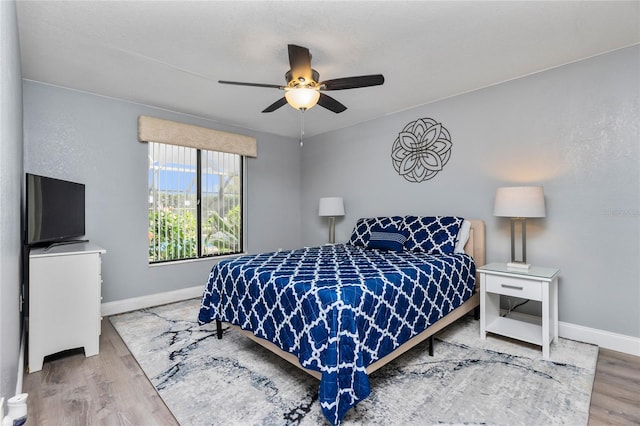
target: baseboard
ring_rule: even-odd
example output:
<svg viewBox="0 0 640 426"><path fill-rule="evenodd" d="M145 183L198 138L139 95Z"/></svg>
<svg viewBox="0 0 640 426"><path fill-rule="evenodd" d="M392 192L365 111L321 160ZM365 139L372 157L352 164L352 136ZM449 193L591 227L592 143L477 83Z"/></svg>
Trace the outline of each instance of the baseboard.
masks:
<svg viewBox="0 0 640 426"><path fill-rule="evenodd" d="M22 327L20 344L18 360L18 368L16 384L15 395L18 395L22 393L23 383L23 378L25 370L25 357L27 325L25 320Z"/></svg>
<svg viewBox="0 0 640 426"><path fill-rule="evenodd" d="M202 296L204 289L202 285L188 288L133 298L118 301L101 303L101 315L106 316L118 314L135 310L176 302Z"/></svg>
<svg viewBox="0 0 640 426"><path fill-rule="evenodd" d="M620 334L559 321L559 335L564 338L583 342L592 343L604 348L637 356L640 356L640 338Z"/></svg>
<svg viewBox="0 0 640 426"><path fill-rule="evenodd" d="M572 340L593 344L603 348L625 353L636 356L640 356L640 338L582 326L570 323L558 321L558 332L560 337ZM520 318L526 321L535 322L539 322L539 317L523 313L513 311L508 315L513 318Z"/></svg>

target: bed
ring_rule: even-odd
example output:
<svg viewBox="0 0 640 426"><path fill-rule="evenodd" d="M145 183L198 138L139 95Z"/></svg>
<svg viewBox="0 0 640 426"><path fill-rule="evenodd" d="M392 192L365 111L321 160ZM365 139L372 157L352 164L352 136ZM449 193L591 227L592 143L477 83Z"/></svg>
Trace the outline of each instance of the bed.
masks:
<svg viewBox="0 0 640 426"><path fill-rule="evenodd" d="M339 424L349 409L368 396L370 391L368 375L477 307L480 300L476 288L476 265L484 265L484 222L451 216L391 216L358 219L348 243L248 255L221 261L213 267L204 292L198 318L201 325L216 320L221 338L221 322L229 323L252 339L320 380L319 399L323 414L333 424Z"/></svg>

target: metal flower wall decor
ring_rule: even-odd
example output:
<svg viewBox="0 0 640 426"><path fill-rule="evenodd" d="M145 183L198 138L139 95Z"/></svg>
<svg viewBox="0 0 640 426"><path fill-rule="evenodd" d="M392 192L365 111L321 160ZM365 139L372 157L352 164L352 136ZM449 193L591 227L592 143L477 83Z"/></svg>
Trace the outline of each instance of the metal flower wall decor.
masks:
<svg viewBox="0 0 640 426"><path fill-rule="evenodd" d="M443 125L430 118L421 118L406 125L393 143L391 158L395 170L408 181L417 183L431 179L444 167L450 158L452 145L450 134Z"/></svg>

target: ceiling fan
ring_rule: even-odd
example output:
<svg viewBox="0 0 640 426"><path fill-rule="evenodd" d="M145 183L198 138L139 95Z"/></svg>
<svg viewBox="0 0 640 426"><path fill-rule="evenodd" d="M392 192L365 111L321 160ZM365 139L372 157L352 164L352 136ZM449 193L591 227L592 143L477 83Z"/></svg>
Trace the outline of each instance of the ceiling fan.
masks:
<svg viewBox="0 0 640 426"><path fill-rule="evenodd" d="M319 81L319 73L311 67L311 54L307 48L295 45L289 44L288 49L290 70L286 72L285 77L287 84L281 85L240 82L218 80L222 84L226 84L280 89L285 91L285 95L262 111L264 113L273 112L288 103L294 108L304 111L317 104L335 113L341 113L348 108L333 98L320 91L340 90L382 85L384 81L384 76L380 74L358 76Z"/></svg>

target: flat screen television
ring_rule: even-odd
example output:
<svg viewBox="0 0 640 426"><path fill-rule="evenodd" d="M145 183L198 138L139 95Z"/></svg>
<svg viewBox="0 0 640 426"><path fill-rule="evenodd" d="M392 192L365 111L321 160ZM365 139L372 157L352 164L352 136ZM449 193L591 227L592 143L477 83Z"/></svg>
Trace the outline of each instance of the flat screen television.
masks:
<svg viewBox="0 0 640 426"><path fill-rule="evenodd" d="M72 242L85 235L85 185L79 183L26 173L26 244L30 246L40 246L66 242Z"/></svg>

